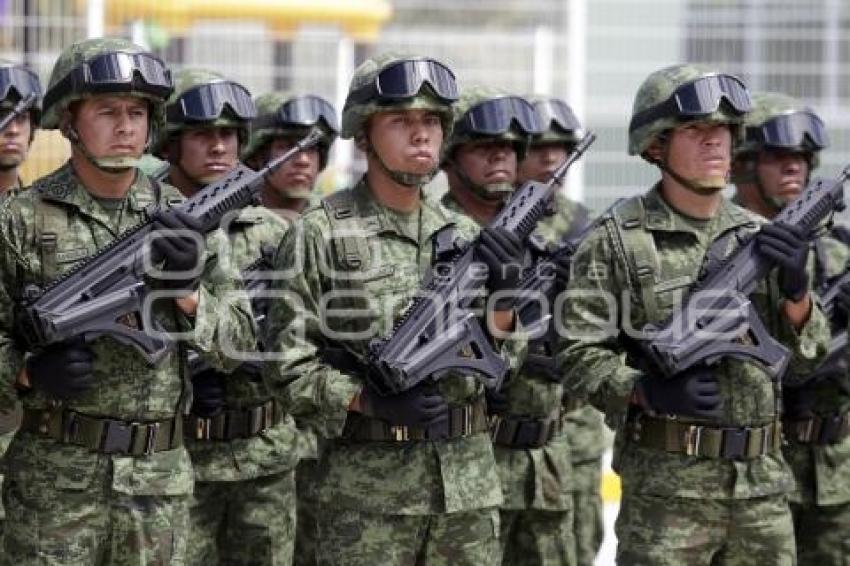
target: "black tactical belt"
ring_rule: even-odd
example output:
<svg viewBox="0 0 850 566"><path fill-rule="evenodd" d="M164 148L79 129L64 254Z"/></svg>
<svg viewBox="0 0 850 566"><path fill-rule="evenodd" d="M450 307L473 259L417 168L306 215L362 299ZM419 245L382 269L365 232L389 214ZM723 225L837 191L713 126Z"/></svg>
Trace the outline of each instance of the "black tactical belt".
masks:
<svg viewBox="0 0 850 566"><path fill-rule="evenodd" d="M652 417L645 414L640 414L628 423L627 433L629 438L641 446L664 451L708 458L732 460L750 460L778 450L782 443L781 422L775 421L762 426L750 427L716 427L692 424L670 419Z"/></svg>
<svg viewBox="0 0 850 566"><path fill-rule="evenodd" d="M825 416L815 416L811 418L800 420L783 419L783 426L786 437L791 443L825 445L836 444L850 436L850 411L845 413Z"/></svg>
<svg viewBox="0 0 850 566"><path fill-rule="evenodd" d="M39 410L25 409L20 430L47 436L62 443L79 445L99 453L135 456L143 456L176 448L183 445L182 422L180 418L155 421L137 422L90 416L68 410Z"/></svg>
<svg viewBox="0 0 850 566"><path fill-rule="evenodd" d="M250 408L237 409L228 409L212 417L207 418L189 414L185 419L185 434L187 438L197 441L226 441L241 438L251 438L276 425L281 420L275 400L271 399L261 404Z"/></svg>
<svg viewBox="0 0 850 566"><path fill-rule="evenodd" d="M509 415L495 417L491 424L491 437L495 445L518 449L539 448L547 445L562 428L562 421L560 411L557 415L541 418L522 417Z"/></svg>
<svg viewBox="0 0 850 566"><path fill-rule="evenodd" d="M383 420L352 412L348 414L342 436L344 440L359 442L407 442L450 439L474 435L488 430L488 419L486 413L486 402L482 400L473 404L458 406L450 406L447 426L431 428L399 425L393 425Z"/></svg>

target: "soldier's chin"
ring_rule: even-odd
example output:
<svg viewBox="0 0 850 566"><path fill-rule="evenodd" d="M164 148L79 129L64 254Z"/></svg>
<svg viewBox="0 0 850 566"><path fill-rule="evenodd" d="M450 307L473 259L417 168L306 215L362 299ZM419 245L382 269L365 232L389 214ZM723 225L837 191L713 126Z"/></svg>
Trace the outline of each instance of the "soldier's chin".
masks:
<svg viewBox="0 0 850 566"><path fill-rule="evenodd" d="M312 186L304 185L302 186L296 186L288 187L282 190L281 191L282 196L289 199L305 199L309 198L312 194Z"/></svg>
<svg viewBox="0 0 850 566"><path fill-rule="evenodd" d="M723 190L726 185L726 180L725 176L717 176L715 177L709 177L697 179L691 179L690 181L695 191L701 194L709 195L717 193Z"/></svg>
<svg viewBox="0 0 850 566"><path fill-rule="evenodd" d="M0 170L7 171L18 167L22 164L23 160L22 156L16 155L0 155Z"/></svg>

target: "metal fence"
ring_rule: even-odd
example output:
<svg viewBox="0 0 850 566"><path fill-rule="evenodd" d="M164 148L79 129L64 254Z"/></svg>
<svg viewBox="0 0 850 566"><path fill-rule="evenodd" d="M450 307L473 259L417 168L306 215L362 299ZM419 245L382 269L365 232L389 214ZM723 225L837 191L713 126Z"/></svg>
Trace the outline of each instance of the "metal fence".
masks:
<svg viewBox="0 0 850 566"><path fill-rule="evenodd" d="M246 18L247 0L230 2L170 0L173 5L219 6L216 13L207 17L200 8L192 18L140 17L134 11L144 0L0 0L0 57L26 61L47 81L51 65L64 45L97 32L122 35L147 44L177 69L187 65L212 67L244 83L257 94L273 89L315 92L341 105L353 66L376 50L397 50L432 55L448 61L463 84L488 83L520 93L543 92L565 97L599 138L572 182L570 191L598 211L614 198L645 189L658 175L638 158L626 156L626 129L634 93L647 74L663 66L684 61L701 62L741 76L755 90L779 90L804 99L826 119L833 143L822 159L822 172L830 175L842 165L850 148L850 82L847 75L850 70L850 3L835 0L459 0L374 0L376 8L391 6L392 13L374 38L352 32L343 15L335 23L332 11L345 3L329 0L304 2L332 14L320 22L306 22L283 29L256 15ZM67 150L58 138L40 134L29 168L34 176L65 158ZM325 186L341 185L363 165L353 158L350 143L335 149Z"/></svg>

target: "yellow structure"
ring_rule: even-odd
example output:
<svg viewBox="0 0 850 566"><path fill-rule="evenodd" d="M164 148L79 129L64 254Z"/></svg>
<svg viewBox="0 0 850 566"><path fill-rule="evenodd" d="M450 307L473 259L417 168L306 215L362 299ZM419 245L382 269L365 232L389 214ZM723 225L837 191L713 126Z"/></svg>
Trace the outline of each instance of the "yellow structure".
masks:
<svg viewBox="0 0 850 566"><path fill-rule="evenodd" d="M300 26L305 24L324 25L337 25L354 41L370 42L375 40L381 28L391 17L392 9L388 0L105 0L105 11L106 29L111 33L135 20L143 20L153 22L172 33L182 36L196 21L225 20L254 20L261 21L283 36L288 36Z"/></svg>

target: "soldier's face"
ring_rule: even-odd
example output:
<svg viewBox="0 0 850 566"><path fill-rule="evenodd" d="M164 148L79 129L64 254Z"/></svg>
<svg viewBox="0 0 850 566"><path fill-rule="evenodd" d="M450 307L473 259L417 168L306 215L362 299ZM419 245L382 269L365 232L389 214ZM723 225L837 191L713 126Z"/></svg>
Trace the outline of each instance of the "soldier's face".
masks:
<svg viewBox="0 0 850 566"><path fill-rule="evenodd" d="M381 112L370 117L368 136L373 149L389 169L419 175L424 175L434 170L438 164L443 136L442 127L439 115L429 110L414 109L410 110Z"/></svg>
<svg viewBox="0 0 850 566"><path fill-rule="evenodd" d="M548 180L557 167L565 161L568 155L567 150L563 143L557 142L537 144L530 147L524 159L519 163L518 168L517 180L521 183L528 181L535 181L544 182Z"/></svg>
<svg viewBox="0 0 850 566"><path fill-rule="evenodd" d="M456 151L455 158L458 165L474 184L482 186L515 182L517 174L517 163L515 150L510 142L499 140L490 140L463 144Z"/></svg>
<svg viewBox="0 0 850 566"><path fill-rule="evenodd" d="M31 127L29 112L24 112L18 116L4 129L0 133L0 170L6 170L13 169L20 166L25 159L30 145ZM0 119L7 113L5 111L0 113Z"/></svg>
<svg viewBox="0 0 850 566"><path fill-rule="evenodd" d="M765 192L766 196L776 198L787 203L797 197L804 187L809 173L809 167L805 155L799 152L777 151L761 151L756 166L756 172Z"/></svg>
<svg viewBox="0 0 850 566"><path fill-rule="evenodd" d="M217 180L226 174L236 166L238 158L238 133L236 128L226 127L214 127L212 128L189 128L183 131L179 137L180 151L179 164L187 176L194 181L201 184L208 184Z"/></svg>
<svg viewBox="0 0 850 566"><path fill-rule="evenodd" d="M305 193L309 193L313 188L319 173L320 159L320 154L318 149L314 147L298 152L293 158L279 166L268 179L270 186L285 198L305 198ZM272 160L284 154L295 146L297 139L279 137L272 140L269 145L268 159Z"/></svg>
<svg viewBox="0 0 850 566"><path fill-rule="evenodd" d="M148 103L141 98L106 95L96 95L78 102L74 115L74 125L82 143L95 158L120 157L138 157L142 155L147 140L149 119Z"/></svg>
<svg viewBox="0 0 850 566"><path fill-rule="evenodd" d="M683 125L672 130L669 140L667 165L684 178L709 185L722 187L730 169L732 136L728 126L719 124L694 123Z"/></svg>

